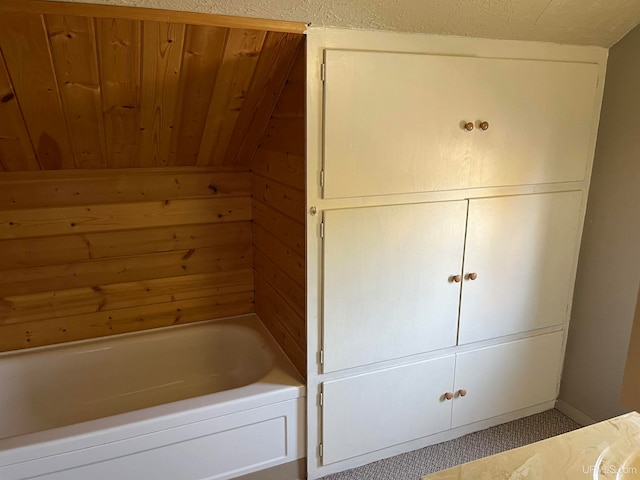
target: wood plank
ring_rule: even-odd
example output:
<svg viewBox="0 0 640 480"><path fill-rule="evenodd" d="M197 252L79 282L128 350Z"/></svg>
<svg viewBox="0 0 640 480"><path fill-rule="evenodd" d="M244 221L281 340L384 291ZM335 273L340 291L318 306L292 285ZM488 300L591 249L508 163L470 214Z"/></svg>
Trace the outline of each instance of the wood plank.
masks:
<svg viewBox="0 0 640 480"><path fill-rule="evenodd" d="M251 243L251 221L229 223L174 226L117 231L58 236L0 240L0 270L49 265L58 265L98 259L195 249L228 245Z"/></svg>
<svg viewBox="0 0 640 480"><path fill-rule="evenodd" d="M281 267L282 271L288 275L295 283L301 286L305 286L305 261L304 257L299 255L292 249L288 247L278 240L274 236L258 225L254 224L253 233L253 244L255 249L259 250L273 262Z"/></svg>
<svg viewBox="0 0 640 480"><path fill-rule="evenodd" d="M150 227L205 223L233 222L251 220L250 197L230 197L232 198L170 200L155 202L128 203L108 205L95 205L55 208L11 210L0 211L0 239L49 236Z"/></svg>
<svg viewBox="0 0 640 480"><path fill-rule="evenodd" d="M306 106L306 81L296 82L292 82L290 76L277 102L277 103L271 118L305 118Z"/></svg>
<svg viewBox="0 0 640 480"><path fill-rule="evenodd" d="M49 170L10 172L2 176L2 181L48 180L54 179L71 178L110 177L116 175L146 175L192 173L223 173L246 172L250 169L242 170L231 167L218 166L200 167L185 166L181 167L143 167L132 169L131 168L84 170L79 169L67 170Z"/></svg>
<svg viewBox="0 0 640 480"><path fill-rule="evenodd" d="M254 248L254 269L259 274L283 297L299 316L305 319L306 315L305 305L306 305L305 287L296 283L277 265L272 261L260 250Z"/></svg>
<svg viewBox="0 0 640 480"><path fill-rule="evenodd" d="M277 152L289 153L299 157L305 157L306 142L306 125L303 118L278 118L272 117L269 122L259 143L259 148Z"/></svg>
<svg viewBox="0 0 640 480"><path fill-rule="evenodd" d="M299 51L291 71L276 105L273 113L272 118L305 118L306 110L306 49L302 47Z"/></svg>
<svg viewBox="0 0 640 480"><path fill-rule="evenodd" d="M305 157L295 155L291 153L276 152L268 150L264 148L258 148L252 162L252 171L260 176L277 181L286 185L300 190L304 190L306 178L305 175Z"/></svg>
<svg viewBox="0 0 640 480"><path fill-rule="evenodd" d="M110 312L99 312L68 317L0 326L0 351L4 351L59 343L102 336L207 320L215 318L244 314L253 312L253 291L239 293L123 309Z"/></svg>
<svg viewBox="0 0 640 480"><path fill-rule="evenodd" d="M224 28L187 25L185 35L185 42L183 55L177 106L176 121L177 128L173 131L169 161L169 165L196 165L199 149L201 143L217 75L220 67L229 30Z"/></svg>
<svg viewBox="0 0 640 480"><path fill-rule="evenodd" d="M266 35L266 31L248 30L238 30L232 29L229 34L221 66L217 76L214 90L208 112L206 123L197 161L197 165L222 165L228 145L244 103L258 60Z"/></svg>
<svg viewBox="0 0 640 480"><path fill-rule="evenodd" d="M235 173L198 171L194 169L188 172L180 172L173 173L168 169L162 173L148 173L137 169L105 175L94 175L93 171L84 175L61 175L41 180L36 178L25 177L12 181L10 174L3 175L0 181L0 209L51 207L90 205L106 203L126 203L193 198L220 198L249 195L250 189L250 176L248 172L239 172Z"/></svg>
<svg viewBox="0 0 640 480"><path fill-rule="evenodd" d="M252 264L252 247L250 243L226 246L205 248L162 253L111 258L71 264L23 268L4 271L0 279L0 297L7 297L85 287L95 285L104 285L204 273L220 272L250 268Z"/></svg>
<svg viewBox="0 0 640 480"><path fill-rule="evenodd" d="M40 170L40 166L37 161L17 99L7 71L3 56L0 51L0 165L4 171Z"/></svg>
<svg viewBox="0 0 640 480"><path fill-rule="evenodd" d="M305 240L305 224L296 221L263 203L254 199L252 203L252 216L253 222L268 231L284 244L292 249L299 255L304 257L306 253Z"/></svg>
<svg viewBox="0 0 640 480"><path fill-rule="evenodd" d="M57 236L42 238L24 238L0 240L0 270L9 270L27 267L72 263L91 259L91 252L84 235L73 235ZM116 232L122 236L130 231Z"/></svg>
<svg viewBox="0 0 640 480"><path fill-rule="evenodd" d="M278 210L296 221L304 221L305 217L305 195L303 190L299 190L292 188L277 181L262 177L255 174L252 177L252 197L259 201L268 205Z"/></svg>
<svg viewBox="0 0 640 480"><path fill-rule="evenodd" d="M105 128L105 139L107 146L108 165L112 168L124 168L136 166L138 162L139 144L141 59L141 22L116 18L99 18L95 20L98 49L98 61L100 66L103 115Z"/></svg>
<svg viewBox="0 0 640 480"><path fill-rule="evenodd" d="M293 22L289 21L241 17L182 11L104 5L31 0L0 0L0 12L22 12L84 16L102 18L118 18L138 20L149 20L211 26L242 29L255 29L303 34L307 28L307 24L303 22Z"/></svg>
<svg viewBox="0 0 640 480"><path fill-rule="evenodd" d="M294 34L285 34L269 32L265 40L246 100L231 138L222 164L231 165L248 166L274 109L278 98L283 88L299 49L303 43L304 37Z"/></svg>
<svg viewBox="0 0 640 480"><path fill-rule="evenodd" d="M304 317L298 315L283 297L257 272L254 278L255 286L255 299L256 305L260 305L263 310L269 310L273 316L277 317L302 350L306 344L306 329Z"/></svg>
<svg viewBox="0 0 640 480"><path fill-rule="evenodd" d="M94 25L91 19L84 17L48 15L45 19L54 68L69 130L75 160L77 168L105 168L107 164L103 122Z"/></svg>
<svg viewBox="0 0 640 480"><path fill-rule="evenodd" d="M236 271L174 277L109 285L99 285L53 292L48 292L0 298L0 325L49 319L142 306L253 291L253 272L250 268Z"/></svg>
<svg viewBox="0 0 640 480"><path fill-rule="evenodd" d="M251 223L247 221L224 223L161 227L156 229L147 229L129 230L122 232L91 233L84 235L89 245L91 257L95 259L122 256L185 250L190 250L213 247L245 245L251 242Z"/></svg>
<svg viewBox="0 0 640 480"><path fill-rule="evenodd" d="M33 144L40 164L44 169L63 169L75 167L74 159L69 138L63 109L52 65L47 36L42 17L34 14L16 13L4 13L0 17L0 46Z"/></svg>
<svg viewBox="0 0 640 480"><path fill-rule="evenodd" d="M306 48L301 48L298 52L296 57L290 73L287 80L287 84L299 84L306 85L307 78L306 77L306 64L307 60L306 53Z"/></svg>
<svg viewBox="0 0 640 480"><path fill-rule="evenodd" d="M141 133L139 161L138 166L156 166L167 165L169 161L172 132L174 128L175 116L175 110L177 99L185 28L184 24L162 22L144 21L143 26L142 90L141 95Z"/></svg>
<svg viewBox="0 0 640 480"><path fill-rule="evenodd" d="M302 376L306 378L306 349L302 349L279 320L269 309L263 307L262 305L256 304L255 309L256 313L265 325L285 353Z"/></svg>

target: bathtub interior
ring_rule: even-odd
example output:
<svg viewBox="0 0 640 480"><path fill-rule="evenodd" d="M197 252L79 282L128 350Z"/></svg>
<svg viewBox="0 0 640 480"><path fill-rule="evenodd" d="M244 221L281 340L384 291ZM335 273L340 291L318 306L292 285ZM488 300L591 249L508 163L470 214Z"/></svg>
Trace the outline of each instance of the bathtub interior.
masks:
<svg viewBox="0 0 640 480"><path fill-rule="evenodd" d="M255 315L251 315L123 335L0 355L0 385L12 387L0 389L0 403L3 407L3 420L0 424L0 439L61 427L233 389L259 382L273 369L275 363L286 364L288 360ZM286 366L287 374L303 385L292 366Z"/></svg>

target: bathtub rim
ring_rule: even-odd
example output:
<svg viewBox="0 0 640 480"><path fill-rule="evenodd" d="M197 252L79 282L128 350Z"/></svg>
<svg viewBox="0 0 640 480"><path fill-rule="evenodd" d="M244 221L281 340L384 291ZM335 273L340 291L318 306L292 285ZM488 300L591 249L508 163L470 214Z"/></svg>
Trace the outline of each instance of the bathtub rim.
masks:
<svg viewBox="0 0 640 480"><path fill-rule="evenodd" d="M230 323L244 325L258 332L274 354L273 367L267 374L255 383L231 389L92 420L36 432L0 439L0 467L33 460L45 456L57 455L149 434L210 419L306 396L304 380L255 313L161 328L165 330L202 326L209 324ZM103 340L121 336L144 335L145 331L120 334L99 339ZM75 341L65 345L94 342L98 339ZM34 350L30 348L18 351L27 353ZM35 348L55 348L55 345ZM154 332L161 329L153 329L145 333Z"/></svg>
<svg viewBox="0 0 640 480"><path fill-rule="evenodd" d="M31 353L37 353L43 351L59 349L86 344L97 343L114 339L140 336L167 331L194 328L198 326L220 323L231 323L236 322L241 323L245 319L256 317L260 326L257 330L261 333L266 333L269 340L274 342L278 351L282 350L258 316L254 313L237 315L205 320L151 328L96 337L69 341L47 345L43 345L31 347L27 347L0 352L0 360L7 357L27 355Z"/></svg>

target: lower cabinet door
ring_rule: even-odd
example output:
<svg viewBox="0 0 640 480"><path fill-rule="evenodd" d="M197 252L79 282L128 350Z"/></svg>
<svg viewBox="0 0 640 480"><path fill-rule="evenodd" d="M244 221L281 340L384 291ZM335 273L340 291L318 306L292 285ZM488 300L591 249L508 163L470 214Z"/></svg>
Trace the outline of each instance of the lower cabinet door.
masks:
<svg viewBox="0 0 640 480"><path fill-rule="evenodd" d="M323 387L322 432L323 454L322 461L325 465L378 450L446 430L450 428L452 400L446 400L445 393L452 392L455 357L451 356L396 367L337 380L324 382Z"/></svg>
<svg viewBox="0 0 640 480"><path fill-rule="evenodd" d="M456 355L455 392L453 403L452 428L461 426L553 400L556 396L562 357L563 332L561 331L467 352ZM464 391L465 395L461 397L460 392Z"/></svg>

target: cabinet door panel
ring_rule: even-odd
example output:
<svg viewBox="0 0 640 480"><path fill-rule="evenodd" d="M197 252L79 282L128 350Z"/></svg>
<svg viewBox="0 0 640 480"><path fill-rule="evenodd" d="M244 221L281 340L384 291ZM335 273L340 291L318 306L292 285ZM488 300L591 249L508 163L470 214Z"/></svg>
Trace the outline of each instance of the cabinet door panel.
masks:
<svg viewBox="0 0 640 480"><path fill-rule="evenodd" d="M559 324L565 321L571 294L578 235L582 197L581 191L479 199L470 201L464 266L465 274L477 272L477 280L463 279L460 315L459 344L463 344Z"/></svg>
<svg viewBox="0 0 640 480"><path fill-rule="evenodd" d="M324 142L325 198L337 198L453 189L584 180L589 156L598 78L598 66L593 64L374 52L326 50L325 55L326 70ZM474 122L475 128L470 133L463 128L464 122ZM479 127L481 121L489 121L489 129L483 132Z"/></svg>
<svg viewBox="0 0 640 480"><path fill-rule="evenodd" d="M474 137L460 126L463 119L473 119L474 109L470 101L474 93L479 94L479 88L457 70L459 62L448 61L450 57L374 52L330 51L325 52L326 74L325 90L324 161L325 177L324 198L336 198L466 188L468 184L469 162Z"/></svg>
<svg viewBox="0 0 640 480"><path fill-rule="evenodd" d="M323 383L323 417L322 422L323 464L329 464L449 429L450 427L452 402L444 398L445 392L452 392L454 364L454 356L437 359Z"/></svg>
<svg viewBox="0 0 640 480"><path fill-rule="evenodd" d="M476 130L476 147L472 156L469 187L484 187L576 181L584 180L592 146L591 140L598 79L598 66L593 64L536 61L532 60L484 60L478 62L474 69L473 82L483 86L483 93L474 99L476 119L489 122L489 127L486 131Z"/></svg>
<svg viewBox="0 0 640 480"><path fill-rule="evenodd" d="M563 332L552 333L459 354L456 359L455 392L464 389L468 392L463 398L456 394L453 403L452 428L464 425L546 402L554 400L559 379L562 356Z"/></svg>
<svg viewBox="0 0 640 480"><path fill-rule="evenodd" d="M461 272L467 201L349 209L325 212L323 318L324 371L328 372L456 345L460 284L452 282L451 277Z"/></svg>

